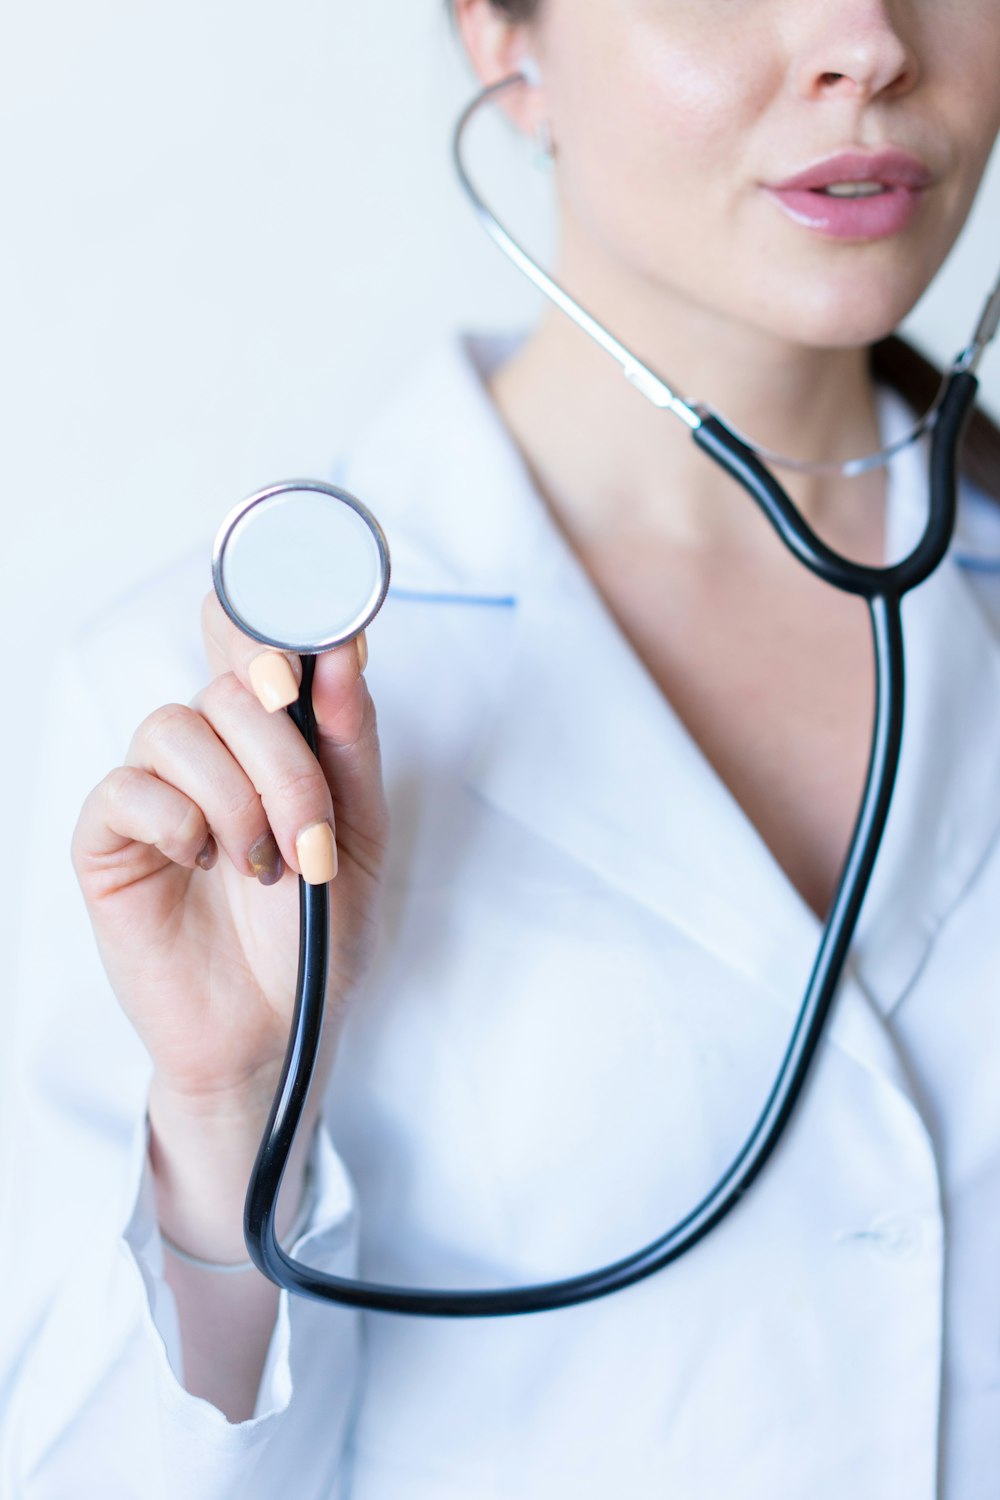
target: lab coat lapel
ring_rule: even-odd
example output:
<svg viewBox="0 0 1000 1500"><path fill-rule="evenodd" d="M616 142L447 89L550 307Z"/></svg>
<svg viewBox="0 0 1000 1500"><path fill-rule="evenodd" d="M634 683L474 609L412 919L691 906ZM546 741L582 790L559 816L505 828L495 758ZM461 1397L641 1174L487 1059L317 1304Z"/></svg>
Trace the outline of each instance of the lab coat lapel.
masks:
<svg viewBox="0 0 1000 1500"><path fill-rule="evenodd" d="M469 785L491 805L556 845L617 889L652 910L718 959L747 976L751 993L786 1010L790 1024L798 1011L819 944L821 927L642 665L558 531L540 506L526 541L535 564L522 578L512 652L500 698L468 770ZM912 1092L872 1001L847 972L826 1035L860 1064L913 1100Z"/></svg>
<svg viewBox="0 0 1000 1500"><path fill-rule="evenodd" d="M744 815L689 736L622 633L550 516L484 385L492 370L515 351L520 336L465 336L436 351L419 381L367 432L343 478L384 522L392 552L393 594L410 600L515 599L511 656L495 666L498 678L466 779L482 796L735 965L780 988L797 990L809 970L816 924Z"/></svg>
<svg viewBox="0 0 1000 1500"><path fill-rule="evenodd" d="M499 708L469 769L469 782L491 803L555 844L756 982L792 1014L797 1010L819 944L821 927L646 671L539 501L519 542L533 564L521 572L513 654ZM960 897L1000 828L1000 646L956 561L950 558L904 606L908 666L906 731L893 812L845 973L842 996L836 1005L829 1035L845 1050L910 1094L880 1020L905 996L947 914ZM921 527L926 508L926 452L915 446L896 458L890 470L888 556L901 555ZM884 437L891 441L909 418L901 403L886 394L882 411Z"/></svg>
<svg viewBox="0 0 1000 1500"><path fill-rule="evenodd" d="M961 506L955 546L935 574L903 600L906 664L906 706L903 745L893 807L855 941L853 958L858 976L886 1015L901 1003L913 983L940 928L973 878L1000 833L1000 621L989 619L961 562L966 517ZM901 453L891 466L888 551L891 560L906 554L923 527L928 503L928 459L926 441ZM884 402L884 437L894 441L910 422L910 414L894 396ZM992 562L1000 567L1000 546Z"/></svg>
<svg viewBox="0 0 1000 1500"><path fill-rule="evenodd" d="M737 805L709 765L619 629L579 562L540 506L527 545L535 564L525 575L519 597L512 659L506 671L506 690L469 771L469 780L490 802L555 844L742 970L757 976L776 967L798 975L808 967L812 929L798 900Z"/></svg>
<svg viewBox="0 0 1000 1500"><path fill-rule="evenodd" d="M556 846L747 977L761 996L796 1014L822 929L647 673L550 517L482 382L516 348L520 335L464 337L438 352L424 381L374 427L356 453L347 481L387 523L393 555L393 589L403 596L513 601L511 653L495 663L496 678L466 777L474 793ZM908 1093L882 1020L915 977L940 924L974 874L1000 824L1000 786L995 760L1000 742L1000 649L961 571L950 560L906 605L909 699L897 798L828 1035L846 1051ZM926 486L925 455L912 448L894 461L890 477L890 557L919 523ZM905 409L888 398L883 415L889 438L906 418Z"/></svg>

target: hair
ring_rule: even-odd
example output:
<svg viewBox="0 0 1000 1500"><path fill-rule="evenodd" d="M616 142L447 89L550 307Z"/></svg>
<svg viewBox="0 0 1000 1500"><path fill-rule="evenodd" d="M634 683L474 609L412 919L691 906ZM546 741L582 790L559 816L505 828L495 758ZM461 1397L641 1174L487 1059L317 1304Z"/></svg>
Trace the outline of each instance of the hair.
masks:
<svg viewBox="0 0 1000 1500"><path fill-rule="evenodd" d="M871 369L876 379L891 387L918 413L926 412L933 402L943 378L942 371L910 343L898 336L891 336L871 348ZM1000 502L1000 430L981 406L975 406L966 430L961 453L961 471L969 481L996 501Z"/></svg>
<svg viewBox="0 0 1000 1500"><path fill-rule="evenodd" d="M499 10L516 22L523 22L531 19L539 8L542 0L490 0L495 9ZM453 0L447 0L448 8L452 8Z"/></svg>
<svg viewBox="0 0 1000 1500"><path fill-rule="evenodd" d="M912 344L896 334L873 345L871 351L871 368L874 378L894 389L916 413L922 414L931 407L943 379L943 372ZM1000 429L981 406L974 409L965 433L961 461L962 474L974 485L1000 504ZM543 0L489 0L494 8L516 24L533 20ZM454 22L454 0L444 0L449 15Z"/></svg>

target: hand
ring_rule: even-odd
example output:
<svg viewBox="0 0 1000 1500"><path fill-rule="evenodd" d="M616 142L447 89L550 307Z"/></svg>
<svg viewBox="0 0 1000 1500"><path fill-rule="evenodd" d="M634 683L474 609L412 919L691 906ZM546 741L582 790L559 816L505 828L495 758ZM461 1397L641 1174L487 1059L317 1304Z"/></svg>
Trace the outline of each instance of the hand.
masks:
<svg viewBox="0 0 1000 1500"><path fill-rule="evenodd" d="M339 866L331 887L331 950L324 1037L311 1094L317 1098L332 1066L339 1020L370 959L388 828L374 707L362 674L365 656L364 637L318 657L312 693L318 730L316 757L277 701L293 701L301 675L299 659L264 650L232 625L212 592L204 601L202 622L213 681L189 704L160 707L138 726L123 766L112 770L86 799L73 838L73 860L112 989L152 1057L157 1090L196 1113L239 1111L263 1122L279 1076L291 1022L298 949L297 873L320 880L331 855ZM276 696L264 687L276 677L286 685ZM269 701L265 709L253 682Z"/></svg>

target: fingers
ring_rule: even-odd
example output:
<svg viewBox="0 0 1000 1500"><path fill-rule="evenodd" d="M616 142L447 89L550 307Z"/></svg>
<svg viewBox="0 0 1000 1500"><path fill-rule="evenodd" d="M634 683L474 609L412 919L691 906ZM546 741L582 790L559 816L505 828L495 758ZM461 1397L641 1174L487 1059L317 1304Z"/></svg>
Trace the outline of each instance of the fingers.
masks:
<svg viewBox="0 0 1000 1500"><path fill-rule="evenodd" d="M232 671L248 690L253 692L264 707L272 713L296 701L302 676L299 657L265 647L240 631L223 610L214 591L209 591L202 604L202 626L209 665L214 677ZM325 704L335 718L339 711L341 698L349 699L367 662L367 644L363 632L358 637L320 656L317 661L326 685ZM325 727L333 733L335 726L329 722Z"/></svg>
<svg viewBox="0 0 1000 1500"><path fill-rule="evenodd" d="M301 680L301 665L298 657L274 651L261 645L239 630L226 614L213 590L206 595L202 604L202 626L207 658L213 677L232 671L248 690L254 693L267 711L272 713L296 701Z"/></svg>
<svg viewBox="0 0 1000 1500"><path fill-rule="evenodd" d="M235 870L268 885L278 882L286 865L314 883L332 878L333 812L329 789L314 757L285 714L273 719L230 673L212 683L192 706L168 705L148 717L134 735L125 763L167 783L200 809L208 828ZM326 831L318 836L311 830L322 824Z"/></svg>
<svg viewBox="0 0 1000 1500"><path fill-rule="evenodd" d="M312 697L317 724L317 755L313 754L288 714L277 712L278 700L294 701L302 674L298 658L265 651L231 624L212 592L205 600L202 624L214 679L188 706L169 704L150 715L134 734L124 765L111 773L88 797L74 835L74 857L79 867L121 867L118 872L137 879L157 864L146 857L155 849L166 860L185 867L212 868L220 850L238 872L268 885L276 883L288 867L311 883L329 882L338 872L337 838L359 865L374 874L385 845L387 822L374 707L361 673L368 658L363 636L317 658Z"/></svg>
<svg viewBox="0 0 1000 1500"><path fill-rule="evenodd" d="M185 867L209 869L217 861L218 851L201 808L179 789L136 767L122 766L110 772L85 800L73 837L73 859L78 870L114 866L117 858L132 842L158 850L168 861Z"/></svg>
<svg viewBox="0 0 1000 1500"><path fill-rule="evenodd" d="M337 815L339 843L351 840L353 853L364 864L369 848L374 855L386 834L386 818L375 710L362 675L367 662L367 643L363 633L354 640L317 657L311 698L317 725L317 755L331 791ZM240 631L225 614L213 590L203 601L202 620L207 654L212 670L218 677L231 672L278 721L287 718L275 710L296 700L301 679L301 664L297 656L289 656L264 648Z"/></svg>
<svg viewBox="0 0 1000 1500"><path fill-rule="evenodd" d="M336 876L337 862L333 798L324 771L291 719L285 714L271 714L264 709L255 696L244 687L232 671L216 678L192 702L255 793L255 817L259 807L263 831L271 830L283 863L311 883L324 883ZM216 826L209 811L213 831Z"/></svg>
<svg viewBox="0 0 1000 1500"><path fill-rule="evenodd" d="M322 657L317 663L312 695L317 724L317 755L332 792L336 812L338 843L372 875L380 860L388 834L388 819L382 775L379 738L375 707L362 676L347 693L342 692L334 671L324 672L325 661Z"/></svg>

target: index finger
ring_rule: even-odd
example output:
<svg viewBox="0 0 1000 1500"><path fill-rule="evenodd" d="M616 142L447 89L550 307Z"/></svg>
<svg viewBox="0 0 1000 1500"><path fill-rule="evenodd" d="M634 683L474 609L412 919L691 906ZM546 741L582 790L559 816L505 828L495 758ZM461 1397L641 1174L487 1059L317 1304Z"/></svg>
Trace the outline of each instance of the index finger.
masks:
<svg viewBox="0 0 1000 1500"><path fill-rule="evenodd" d="M213 679L231 671L271 714L295 702L301 682L301 660L294 651L276 651L243 632L225 612L213 588L202 599L201 621L208 661ZM322 684L322 726L337 738L337 721L357 696L358 680L367 665L367 640L362 629L359 634L321 654L316 660L316 681L313 685L313 703L316 699L316 689ZM351 722L358 714L345 714Z"/></svg>
<svg viewBox="0 0 1000 1500"><path fill-rule="evenodd" d="M371 867L372 851L384 844L386 815L375 710L362 673L367 663L367 640L364 633L318 656L311 694L317 729L316 755L333 797L340 839L355 861ZM214 680L230 675L270 708L257 685L266 680L276 662L287 675L285 692L278 692L274 707L286 706L298 697L302 668L300 657L266 648L235 626L212 590L203 601L202 616L205 644Z"/></svg>
<svg viewBox="0 0 1000 1500"><path fill-rule="evenodd" d="M297 655L277 651L263 646L238 628L223 609L215 590L210 590L203 600L201 613L203 634L208 662L213 678L232 671L271 713L295 701L301 680L301 664Z"/></svg>
<svg viewBox="0 0 1000 1500"><path fill-rule="evenodd" d="M296 653L284 653L261 644L240 630L223 609L214 590L210 590L202 603L202 626L207 657L213 678L231 671L248 690L252 692L270 713L296 702L302 676L301 660ZM363 631L359 636L324 653L324 676L333 676L336 685L346 690L357 680L367 661L366 643Z"/></svg>

